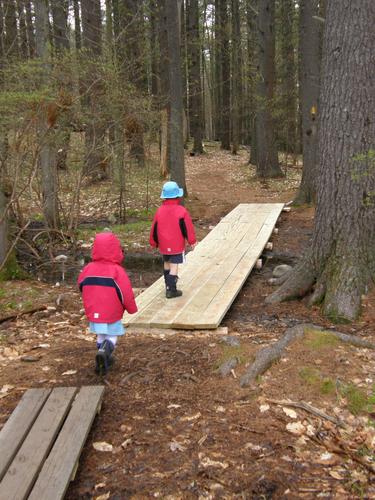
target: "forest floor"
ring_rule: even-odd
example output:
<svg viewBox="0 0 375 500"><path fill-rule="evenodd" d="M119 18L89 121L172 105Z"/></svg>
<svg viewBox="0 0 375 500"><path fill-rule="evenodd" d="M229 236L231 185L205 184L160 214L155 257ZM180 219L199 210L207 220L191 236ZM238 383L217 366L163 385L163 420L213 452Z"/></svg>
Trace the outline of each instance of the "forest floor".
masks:
<svg viewBox="0 0 375 500"><path fill-rule="evenodd" d="M350 325L333 325L322 317L318 307L308 308L304 300L265 306L264 299L273 289L268 283L273 267L286 256L292 261L302 254L312 232L313 210L308 207L293 207L290 213L282 214L278 224L279 233L273 237L275 259L268 258L262 270L252 272L222 324L241 344L230 348L216 332L198 333L182 332L172 336L131 333L120 339L116 353L116 365L103 382L94 373L95 340L87 332L80 297L73 283L50 283L34 280L8 282L0 286L0 428L28 387L82 386L104 382L106 386L103 405L85 445L75 481L70 484L66 499L218 498L265 499L288 498L375 498L374 457L375 441L375 355L373 351L345 345L326 336L311 333L291 345L283 358L248 388L241 388L238 382L257 350L275 341L291 326L306 322L336 329L374 341L375 294L372 289L364 299L362 318ZM235 158L210 144L206 156L186 158L189 206L200 240L229 211L241 202L286 202L292 200L300 178L300 166L289 166L285 179L262 182L254 178L254 169L248 166L246 150ZM144 190L136 182L130 191L135 197L128 207L132 218L128 225L115 228L131 252L150 252L147 243L150 216L145 214ZM104 185L85 188L84 209L91 221L108 219L108 191ZM286 400L294 402L304 401L342 421L342 427L286 404ZM128 270L135 287L146 287L161 274L156 270ZM229 377L221 378L216 371L218 365L235 354L241 362ZM156 206L162 182L156 172L150 173L153 188L147 194L147 202L151 208ZM111 451L98 451L93 443L109 443ZM19 314L40 305L49 308L32 314ZM85 246L94 233L82 231L82 241ZM2 322L10 314L19 315Z"/></svg>

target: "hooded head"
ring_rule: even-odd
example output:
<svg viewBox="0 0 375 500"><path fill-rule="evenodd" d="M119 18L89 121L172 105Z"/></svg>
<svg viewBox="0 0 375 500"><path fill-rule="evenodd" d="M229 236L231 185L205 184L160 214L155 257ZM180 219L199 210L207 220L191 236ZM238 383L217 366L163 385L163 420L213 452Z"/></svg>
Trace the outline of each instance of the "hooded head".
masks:
<svg viewBox="0 0 375 500"><path fill-rule="evenodd" d="M104 232L96 235L93 246L92 251L92 260L97 261L102 260L114 263L119 264L121 263L124 257L119 239L111 232Z"/></svg>

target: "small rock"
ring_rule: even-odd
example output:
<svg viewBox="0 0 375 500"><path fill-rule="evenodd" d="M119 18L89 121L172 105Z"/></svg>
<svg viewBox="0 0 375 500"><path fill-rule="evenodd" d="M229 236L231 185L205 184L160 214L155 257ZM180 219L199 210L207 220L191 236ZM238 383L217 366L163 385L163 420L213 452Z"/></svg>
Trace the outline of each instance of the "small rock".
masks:
<svg viewBox="0 0 375 500"><path fill-rule="evenodd" d="M282 276L287 273L288 273L292 270L292 266L286 264L283 264L276 266L273 271L273 276L274 278L278 278Z"/></svg>
<svg viewBox="0 0 375 500"><path fill-rule="evenodd" d="M235 347L241 346L240 345L240 340L237 338L238 337L225 335L225 336L222 337L222 342L225 343L230 346Z"/></svg>
<svg viewBox="0 0 375 500"><path fill-rule="evenodd" d="M36 362L40 360L42 358L39 356L22 356L20 359L25 362Z"/></svg>

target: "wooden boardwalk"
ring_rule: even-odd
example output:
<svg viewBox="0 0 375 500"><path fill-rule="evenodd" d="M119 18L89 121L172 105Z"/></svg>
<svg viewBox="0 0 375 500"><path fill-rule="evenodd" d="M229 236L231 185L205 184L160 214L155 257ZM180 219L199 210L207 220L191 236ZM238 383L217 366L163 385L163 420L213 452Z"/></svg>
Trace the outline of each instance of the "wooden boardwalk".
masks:
<svg viewBox="0 0 375 500"><path fill-rule="evenodd" d="M166 300L164 280L163 276L136 298L139 312L134 315L125 314L124 323L132 327L188 329L212 329L217 328L246 280L268 241L284 205L279 203L276 204L240 204L223 218L220 222L197 246L195 250L187 255L187 261L180 269L178 286L183 292L183 297Z"/></svg>

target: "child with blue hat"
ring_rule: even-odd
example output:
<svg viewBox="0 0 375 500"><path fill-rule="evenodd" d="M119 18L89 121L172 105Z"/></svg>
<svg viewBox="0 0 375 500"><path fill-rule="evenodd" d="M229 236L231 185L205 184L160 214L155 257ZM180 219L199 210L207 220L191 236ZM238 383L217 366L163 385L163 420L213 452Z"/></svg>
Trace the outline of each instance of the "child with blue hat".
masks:
<svg viewBox="0 0 375 500"><path fill-rule="evenodd" d="M180 201L183 196L183 189L179 187L177 183L173 181L168 181L163 186L161 194L162 204L158 209L153 220L150 233L150 243L152 247L158 248L163 257L164 269L164 276L166 288L166 298L174 298L182 295L182 290L177 290L178 270L178 265L184 262L185 247L187 241L194 248L196 244L196 238L193 224L189 213L185 207L180 204Z"/></svg>

